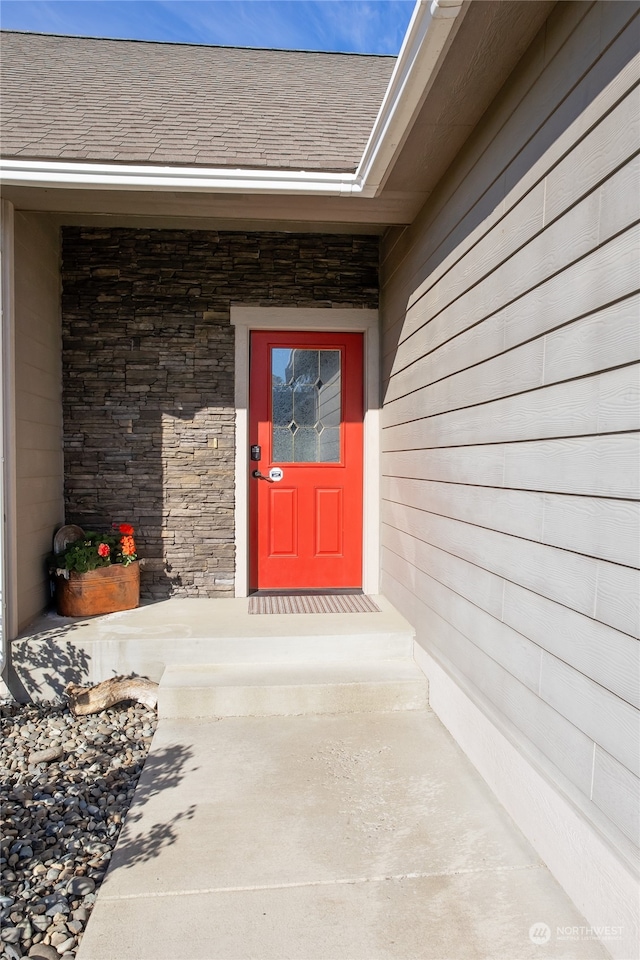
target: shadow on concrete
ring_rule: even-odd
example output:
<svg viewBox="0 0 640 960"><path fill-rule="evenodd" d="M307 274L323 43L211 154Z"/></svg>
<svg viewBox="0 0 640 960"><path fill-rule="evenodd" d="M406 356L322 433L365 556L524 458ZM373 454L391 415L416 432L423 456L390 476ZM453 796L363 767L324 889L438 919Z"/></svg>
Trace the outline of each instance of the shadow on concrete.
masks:
<svg viewBox="0 0 640 960"><path fill-rule="evenodd" d="M32 699L39 699L37 695L45 688L50 697L62 697L68 683L86 683L89 676L90 655L69 635L91 625L86 621L65 620L60 625L51 627L38 633L15 640L11 646L11 661L4 679L11 694L19 702L26 702Z"/></svg>
<svg viewBox="0 0 640 960"><path fill-rule="evenodd" d="M170 746L151 752L147 760L115 852L112 859L112 868L129 867L154 859L166 848L176 842L178 836L177 827L181 822L191 820L196 813L196 805L192 804L186 809L175 813L169 820L157 822L135 832L135 824L142 823L146 818L143 808L150 800L178 786L187 772L193 772L196 768L187 768L193 756L193 749L187 746Z"/></svg>

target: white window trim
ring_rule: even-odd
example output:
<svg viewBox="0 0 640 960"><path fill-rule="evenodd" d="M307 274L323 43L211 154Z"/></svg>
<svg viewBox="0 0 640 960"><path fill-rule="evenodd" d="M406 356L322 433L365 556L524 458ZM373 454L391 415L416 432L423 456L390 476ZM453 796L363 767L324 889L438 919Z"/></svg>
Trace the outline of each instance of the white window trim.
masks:
<svg viewBox="0 0 640 960"><path fill-rule="evenodd" d="M368 594L377 594L379 590L380 522L380 422L379 327L377 310L350 308L290 308L231 305L231 322L235 329L235 403L236 419L235 488L235 597L247 597L249 590L249 365L250 333L255 330L268 330L361 332L364 336L364 425L363 554L363 591Z"/></svg>

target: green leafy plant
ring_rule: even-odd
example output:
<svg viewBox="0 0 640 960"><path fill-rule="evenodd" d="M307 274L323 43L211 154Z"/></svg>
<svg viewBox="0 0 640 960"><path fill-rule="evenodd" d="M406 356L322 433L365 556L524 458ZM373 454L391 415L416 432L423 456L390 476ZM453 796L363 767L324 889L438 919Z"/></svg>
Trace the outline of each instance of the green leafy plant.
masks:
<svg viewBox="0 0 640 960"><path fill-rule="evenodd" d="M62 552L53 555L51 562L51 570L57 575L68 577L70 572L85 573L99 568L116 564L128 565L137 559L136 547L133 535L135 529L129 524L114 524L115 532L109 533L85 532L82 537L68 544Z"/></svg>

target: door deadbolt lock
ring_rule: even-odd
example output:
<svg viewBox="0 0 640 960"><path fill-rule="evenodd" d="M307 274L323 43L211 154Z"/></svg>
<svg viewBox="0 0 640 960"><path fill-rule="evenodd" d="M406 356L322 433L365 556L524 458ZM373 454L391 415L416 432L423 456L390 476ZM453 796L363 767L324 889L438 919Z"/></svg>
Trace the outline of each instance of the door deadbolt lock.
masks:
<svg viewBox="0 0 640 960"><path fill-rule="evenodd" d="M261 446L256 444L251 446L250 451L250 457L252 461L260 461L261 457Z"/></svg>

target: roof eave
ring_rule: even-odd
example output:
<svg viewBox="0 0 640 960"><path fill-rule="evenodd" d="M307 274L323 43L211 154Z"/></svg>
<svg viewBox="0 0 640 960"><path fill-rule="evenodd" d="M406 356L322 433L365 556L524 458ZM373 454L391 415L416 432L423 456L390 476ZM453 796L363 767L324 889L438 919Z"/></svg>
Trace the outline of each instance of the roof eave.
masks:
<svg viewBox="0 0 640 960"><path fill-rule="evenodd" d="M418 0L416 5L385 95L356 173L362 181L362 195L372 197L378 195L421 106L425 99L443 61L443 52L454 27L461 23L464 0Z"/></svg>
<svg viewBox="0 0 640 960"><path fill-rule="evenodd" d="M456 21L460 21L464 0L417 0L409 27L380 109L356 173L296 170L211 168L100 163L12 158L0 158L0 181L6 185L48 188L122 190L156 190L180 192L351 196L377 197L420 107L443 61L443 51Z"/></svg>

